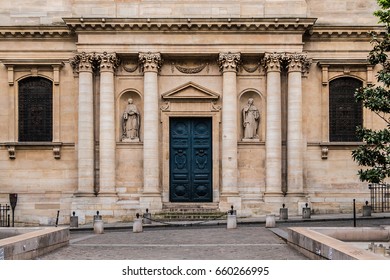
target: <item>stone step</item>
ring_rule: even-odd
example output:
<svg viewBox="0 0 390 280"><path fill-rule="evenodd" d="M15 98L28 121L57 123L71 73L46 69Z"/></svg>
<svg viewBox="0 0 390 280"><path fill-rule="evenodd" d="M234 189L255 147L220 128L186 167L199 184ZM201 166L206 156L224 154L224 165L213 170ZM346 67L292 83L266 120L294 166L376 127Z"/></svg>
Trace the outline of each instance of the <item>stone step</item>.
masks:
<svg viewBox="0 0 390 280"><path fill-rule="evenodd" d="M193 211L195 209L187 209L190 211L164 211L157 213L155 213L152 217L153 220L168 221L174 221L195 220L209 220L222 219L226 219L226 213L218 211L207 212L203 212Z"/></svg>

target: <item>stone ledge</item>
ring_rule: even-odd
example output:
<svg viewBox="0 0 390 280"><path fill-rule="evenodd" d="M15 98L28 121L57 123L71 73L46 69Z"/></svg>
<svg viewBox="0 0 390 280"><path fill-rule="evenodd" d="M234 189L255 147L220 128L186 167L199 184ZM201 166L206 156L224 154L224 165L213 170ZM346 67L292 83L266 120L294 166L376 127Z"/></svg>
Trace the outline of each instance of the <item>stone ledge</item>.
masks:
<svg viewBox="0 0 390 280"><path fill-rule="evenodd" d="M303 228L293 227L288 229L288 237L287 242L296 249L311 259L318 259L322 260L326 259L331 260L389 260L384 257L359 248L320 232L321 228ZM328 229L327 233L329 233Z"/></svg>
<svg viewBox="0 0 390 280"><path fill-rule="evenodd" d="M0 240L0 256L2 256L4 260L26 260L33 259L61 247L69 244L70 233L68 227L57 227L53 228L2 228L1 231L15 231L18 235L3 239Z"/></svg>

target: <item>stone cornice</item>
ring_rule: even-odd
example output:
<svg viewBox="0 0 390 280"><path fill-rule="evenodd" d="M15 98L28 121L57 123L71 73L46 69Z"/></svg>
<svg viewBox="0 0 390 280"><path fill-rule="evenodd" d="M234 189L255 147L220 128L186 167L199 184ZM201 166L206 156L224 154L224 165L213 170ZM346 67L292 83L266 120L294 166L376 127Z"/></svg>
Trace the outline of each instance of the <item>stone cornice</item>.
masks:
<svg viewBox="0 0 390 280"><path fill-rule="evenodd" d="M47 38L51 39L56 38L60 39L69 38L73 37L72 31L66 26L0 26L0 39L5 38L39 38L37 39Z"/></svg>
<svg viewBox="0 0 390 280"><path fill-rule="evenodd" d="M357 40L355 39L370 40L371 38L371 32L375 32L381 34L386 32L385 27L377 25L379 26L313 26L309 33L310 39L324 40L329 39L352 39Z"/></svg>
<svg viewBox="0 0 390 280"><path fill-rule="evenodd" d="M139 18L135 19L127 18L63 18L65 22L70 29L75 32L112 31L137 31L148 32L146 31L162 32L166 31L175 32L195 31L200 32L219 32L223 31L232 32L295 32L304 33L310 29L314 24L316 20L315 18Z"/></svg>

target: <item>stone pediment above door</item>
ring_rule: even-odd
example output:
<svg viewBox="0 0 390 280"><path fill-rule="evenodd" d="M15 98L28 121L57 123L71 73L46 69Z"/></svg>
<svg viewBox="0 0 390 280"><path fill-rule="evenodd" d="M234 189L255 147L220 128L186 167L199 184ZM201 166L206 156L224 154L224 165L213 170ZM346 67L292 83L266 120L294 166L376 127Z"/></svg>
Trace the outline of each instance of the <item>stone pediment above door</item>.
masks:
<svg viewBox="0 0 390 280"><path fill-rule="evenodd" d="M208 89L197 84L192 82L189 82L166 92L162 94L162 98L167 101L171 101L180 99L183 100L192 100L196 99L201 100L215 100L219 99L220 95L219 94Z"/></svg>

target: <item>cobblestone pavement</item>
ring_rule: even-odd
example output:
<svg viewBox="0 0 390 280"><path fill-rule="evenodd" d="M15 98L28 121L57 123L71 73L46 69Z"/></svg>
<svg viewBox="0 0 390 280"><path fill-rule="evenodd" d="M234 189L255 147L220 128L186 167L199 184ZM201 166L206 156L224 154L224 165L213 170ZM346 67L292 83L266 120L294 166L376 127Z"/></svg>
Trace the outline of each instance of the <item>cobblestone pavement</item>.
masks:
<svg viewBox="0 0 390 280"><path fill-rule="evenodd" d="M303 260L307 258L289 246L279 237L264 227L245 226L229 230L224 227L209 227L180 229L176 228L156 229L145 229L140 233L134 233L130 230L125 231L119 230L107 231L103 234L93 234L92 232L72 233L70 245L41 257L42 260L99 260L106 259L113 260L160 259L171 260L175 259L184 260L188 259L193 260L218 259L226 260L245 259Z"/></svg>
<svg viewBox="0 0 390 280"><path fill-rule="evenodd" d="M148 228L144 227L144 231L140 233L133 233L131 228L123 229L105 230L104 234L94 234L92 230L78 231L72 231L70 244L53 252L40 257L41 260L148 260L153 259L176 260L203 260L207 259L222 260L258 260L306 260L306 257L292 248L281 238L270 230L264 227L264 223L239 224L236 229L228 229L224 226L168 227ZM282 229L293 226L317 227L328 226L353 226L353 220L321 220L323 221L277 222L277 228ZM356 221L358 227L367 226L390 225L390 218L383 219L369 219Z"/></svg>

